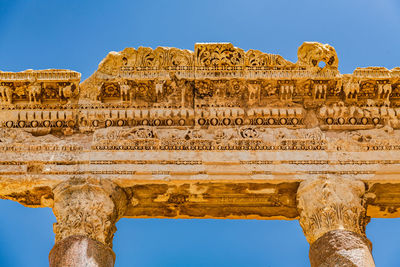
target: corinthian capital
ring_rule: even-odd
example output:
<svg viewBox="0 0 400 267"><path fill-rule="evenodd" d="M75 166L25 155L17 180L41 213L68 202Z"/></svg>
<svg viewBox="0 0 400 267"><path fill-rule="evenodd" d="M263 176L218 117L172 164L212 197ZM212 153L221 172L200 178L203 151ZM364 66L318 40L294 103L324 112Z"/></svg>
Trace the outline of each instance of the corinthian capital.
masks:
<svg viewBox="0 0 400 267"><path fill-rule="evenodd" d="M123 216L127 202L127 198L125 193L122 188L107 180L95 179L90 178L88 179L72 179L60 184L53 190L54 194L54 202L53 211L58 221L54 225L54 231L56 235L56 242L73 235L82 235L98 241L112 248L112 242L113 236L116 230L115 223Z"/></svg>
<svg viewBox="0 0 400 267"><path fill-rule="evenodd" d="M333 177L320 177L303 181L300 185L297 192L298 209L300 214L300 224L309 243L311 244L326 233L333 230L347 230L365 236L365 227L368 221L364 204L364 199L365 187L364 183L358 180L347 179L335 176Z"/></svg>

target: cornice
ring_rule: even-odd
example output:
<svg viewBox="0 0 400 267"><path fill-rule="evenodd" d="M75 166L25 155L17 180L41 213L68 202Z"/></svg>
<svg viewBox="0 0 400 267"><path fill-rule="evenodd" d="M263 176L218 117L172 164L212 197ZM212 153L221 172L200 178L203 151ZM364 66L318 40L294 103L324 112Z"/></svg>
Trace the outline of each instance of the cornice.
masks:
<svg viewBox="0 0 400 267"><path fill-rule="evenodd" d="M291 129L319 127L324 130L344 130L367 129L384 126L399 128L400 104L400 67L390 70L380 67L358 68L351 74L340 74L338 70L338 58L333 46L312 42L306 42L298 48L298 62L293 63L280 56L255 50L245 51L228 43L197 43L193 51L174 48L160 47L153 49L147 47L127 48L120 52L110 52L91 76L80 84L80 73L67 70L29 70L22 72L0 72L0 126L4 128L18 128L37 133L55 132L69 134L113 126L172 128L181 127L227 127L260 126L268 128L285 127ZM327 64L322 68L318 66L321 61Z"/></svg>

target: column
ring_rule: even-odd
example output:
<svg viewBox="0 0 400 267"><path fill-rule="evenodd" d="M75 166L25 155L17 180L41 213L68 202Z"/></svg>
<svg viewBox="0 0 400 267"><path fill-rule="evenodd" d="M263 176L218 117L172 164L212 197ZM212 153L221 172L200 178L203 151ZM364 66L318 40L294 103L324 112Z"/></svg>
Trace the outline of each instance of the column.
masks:
<svg viewBox="0 0 400 267"><path fill-rule="evenodd" d="M88 178L90 179L72 179L60 184L53 190L54 198L53 211L58 221L54 225L54 231L56 235L56 243L49 255L49 259L50 267L63 267L67 266L76 267L114 267L115 255L112 249L112 244L113 236L116 230L115 223L123 216L127 203L127 197L124 191L119 187L113 183L107 180Z"/></svg>
<svg viewBox="0 0 400 267"><path fill-rule="evenodd" d="M329 267L333 266L342 267L368 267L375 266L371 252L372 248L371 242L365 237L365 227L369 220L366 216L365 202L363 197L365 192L365 184L358 180L336 177L320 177L306 180L301 183L298 189L297 196L299 214L300 214L299 222L310 245L309 257L312 267Z"/></svg>

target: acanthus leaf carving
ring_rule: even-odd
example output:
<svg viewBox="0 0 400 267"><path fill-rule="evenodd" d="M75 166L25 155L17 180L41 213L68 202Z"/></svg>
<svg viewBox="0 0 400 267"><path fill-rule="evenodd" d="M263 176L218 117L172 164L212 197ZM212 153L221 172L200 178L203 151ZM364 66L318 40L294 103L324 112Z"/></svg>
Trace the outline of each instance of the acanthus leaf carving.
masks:
<svg viewBox="0 0 400 267"><path fill-rule="evenodd" d="M365 236L365 227L369 220L366 214L366 203L364 198L365 190L365 184L361 181L335 176L330 176L326 177L314 177L301 182L297 192L298 209L300 214L299 222L310 245L326 233L333 230L343 229Z"/></svg>
<svg viewBox="0 0 400 267"><path fill-rule="evenodd" d="M71 179L56 186L53 191L54 197L53 211L57 219L57 223L54 224L54 231L56 235L56 242L73 235L83 235L91 238L111 247L113 236L116 230L115 224L123 215L125 211L127 203L127 196L123 190L108 180L100 180L92 178L84 179Z"/></svg>
<svg viewBox="0 0 400 267"><path fill-rule="evenodd" d="M234 67L237 66L243 68L244 58L244 52L242 49L234 47L231 43L198 43L195 46L196 66L200 67L213 68Z"/></svg>

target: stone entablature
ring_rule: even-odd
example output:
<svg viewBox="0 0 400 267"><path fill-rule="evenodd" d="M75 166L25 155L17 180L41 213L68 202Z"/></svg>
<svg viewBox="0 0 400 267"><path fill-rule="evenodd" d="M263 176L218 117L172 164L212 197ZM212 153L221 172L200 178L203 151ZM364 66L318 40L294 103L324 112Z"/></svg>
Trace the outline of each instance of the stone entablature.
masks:
<svg viewBox="0 0 400 267"><path fill-rule="evenodd" d="M375 217L400 217L398 194L387 194L382 186L395 188L400 170L400 133L397 129L400 112L396 96L400 81L400 68L389 70L380 67L358 68L351 74L339 74L338 59L333 47L316 43L305 43L298 49L298 62L292 63L279 56L254 50L244 51L228 43L195 44L195 52L173 48L128 48L120 52L110 52L92 76L80 84L80 73L67 70L29 70L17 73L0 72L1 95L0 116L0 150L2 154L0 176L0 195L4 198L14 199L28 206L46 206L53 197L53 187L61 181L74 177L85 179L92 176L110 179L126 190L140 193L128 207L125 215L136 217L218 217L297 218L296 191L298 183L311 177L331 175L344 175L367 182L373 197L367 208L368 215ZM227 213L220 213L218 208L209 215L206 208L217 203L234 207ZM211 182L202 194L194 194L188 188ZM248 203L266 206L258 210L249 208ZM253 187L266 189L269 193L260 195ZM279 189L268 189L280 185L287 188L284 195ZM195 210L180 208L186 205L197 206ZM321 60L327 64L323 69L318 66ZM283 194L289 202L278 200ZM23 177L27 177L33 182L25 183ZM159 193L150 195L151 189Z"/></svg>
<svg viewBox="0 0 400 267"><path fill-rule="evenodd" d="M137 49L127 48L120 52L112 52L101 62L97 71L79 86L80 74L72 71L62 70L25 71L20 73L0 72L0 90L1 100L0 123L5 128L22 128L34 131L58 131L70 133L72 129L85 132L104 127L117 126L195 127L240 127L246 125L268 127L305 128L319 126L323 129L366 129L388 124L394 128L399 128L400 68L395 68L390 71L381 67L357 68L353 74L340 74L337 69L338 59L333 47L316 43L304 43L299 49L297 63L289 62L278 55L263 53L257 50L244 51L228 43L195 44L195 51L161 47L154 49L142 47ZM327 65L323 68L317 66L321 60Z"/></svg>
<svg viewBox="0 0 400 267"><path fill-rule="evenodd" d="M116 257L110 248L116 223L120 217L145 218L213 218L298 219L311 245L310 255L312 267L341 258L343 264L363 259L363 266L372 266L373 261L364 228L370 217L400 217L400 67L390 70L380 67L358 68L351 74L339 74L337 53L331 45L307 42L299 47L297 63L293 63L280 56L253 50L245 51L228 43L198 43L193 51L162 47L154 49L142 47L109 53L90 77L80 84L80 73L68 70L29 70L22 72L0 72L0 198L15 200L29 207L52 207L58 221L54 227L57 243L50 256L52 266L70 265L70 255L83 267L87 258L80 252L86 248L111 267ZM323 255L318 252L335 241L343 248Z"/></svg>

